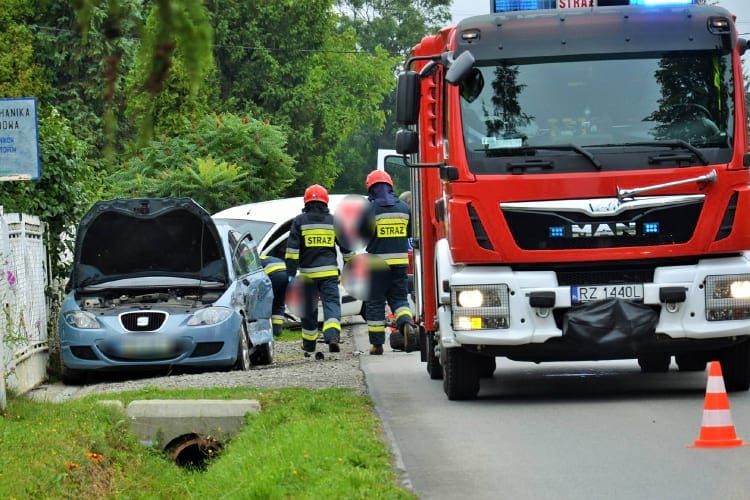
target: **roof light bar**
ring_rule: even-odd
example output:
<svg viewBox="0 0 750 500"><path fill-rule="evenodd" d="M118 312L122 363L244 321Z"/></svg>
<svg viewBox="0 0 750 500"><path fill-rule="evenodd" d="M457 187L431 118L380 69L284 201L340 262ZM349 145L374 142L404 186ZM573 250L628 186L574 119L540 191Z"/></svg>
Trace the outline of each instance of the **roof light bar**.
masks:
<svg viewBox="0 0 750 500"><path fill-rule="evenodd" d="M705 3L705 0L493 0L491 3L491 9L493 13L498 13L514 11L521 11L551 9L566 10L578 8L592 8L608 6L626 5L656 7L656 6L701 4Z"/></svg>

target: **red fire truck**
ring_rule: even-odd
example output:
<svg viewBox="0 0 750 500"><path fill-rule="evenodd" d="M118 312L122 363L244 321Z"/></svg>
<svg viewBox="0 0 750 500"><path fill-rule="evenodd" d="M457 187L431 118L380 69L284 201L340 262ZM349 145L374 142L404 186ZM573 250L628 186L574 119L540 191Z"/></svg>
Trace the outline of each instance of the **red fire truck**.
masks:
<svg viewBox="0 0 750 500"><path fill-rule="evenodd" d="M741 59L749 43L738 36L732 15L725 9L687 0L598 0L591 2L540 0L495 0L490 14L468 18L420 41L413 49L398 80L396 152L410 169L413 204L415 291L423 361L431 378L442 379L446 396L453 401L477 397L481 378L494 375L497 357L530 362L636 359L644 372L668 371L673 355L680 371L704 370L708 360L720 360L727 390L747 390L750 385L750 169Z"/></svg>

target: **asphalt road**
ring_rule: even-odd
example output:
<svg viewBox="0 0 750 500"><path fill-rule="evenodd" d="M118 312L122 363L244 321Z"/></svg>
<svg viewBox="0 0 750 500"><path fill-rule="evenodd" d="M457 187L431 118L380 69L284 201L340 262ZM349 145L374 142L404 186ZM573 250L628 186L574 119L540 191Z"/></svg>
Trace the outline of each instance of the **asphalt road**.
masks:
<svg viewBox="0 0 750 500"><path fill-rule="evenodd" d="M678 372L674 363L667 374L641 374L636 361L531 364L500 359L493 379L483 379L477 401L452 402L443 395L442 382L430 380L418 353L394 352L387 348L384 357L363 355L362 362L369 390L394 450L397 466L402 470L404 482L422 499L655 499L749 499L750 490L750 446L711 449L690 447L700 435L708 372ZM750 444L750 393L729 393L732 422L738 437ZM367 348L366 326L355 327L355 339L363 351Z"/></svg>

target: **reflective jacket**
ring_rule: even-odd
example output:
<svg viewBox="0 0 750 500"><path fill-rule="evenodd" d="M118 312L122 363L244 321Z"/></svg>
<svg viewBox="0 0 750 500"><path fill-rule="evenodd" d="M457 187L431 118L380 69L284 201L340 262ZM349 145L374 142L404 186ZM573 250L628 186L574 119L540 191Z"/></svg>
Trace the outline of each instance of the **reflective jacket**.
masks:
<svg viewBox="0 0 750 500"><path fill-rule="evenodd" d="M337 256L336 247L340 250L345 263L354 255L350 249L350 245L346 237L325 204L317 201L313 201L307 204L303 210L293 221L290 230L285 257L288 275L293 277L299 269L300 275L312 278L338 277L339 273L339 264Z"/></svg>
<svg viewBox="0 0 750 500"><path fill-rule="evenodd" d="M286 266L284 260L280 259L281 258L265 255L264 256L260 256L260 260L267 275L270 275L275 272L283 270L286 271Z"/></svg>
<svg viewBox="0 0 750 500"><path fill-rule="evenodd" d="M373 186L368 194L370 204L366 207L359 225L359 232L361 236L367 243L366 251L371 254L376 254L390 266L399 265L408 266L408 258L409 238L411 234L411 213L407 204L395 197L390 187L384 183L378 183Z"/></svg>

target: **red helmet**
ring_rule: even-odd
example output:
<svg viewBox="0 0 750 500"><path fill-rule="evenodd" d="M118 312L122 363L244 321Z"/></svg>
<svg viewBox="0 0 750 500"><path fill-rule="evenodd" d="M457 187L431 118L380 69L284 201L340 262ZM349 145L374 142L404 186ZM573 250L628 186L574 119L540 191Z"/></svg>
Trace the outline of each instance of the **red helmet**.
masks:
<svg viewBox="0 0 750 500"><path fill-rule="evenodd" d="M393 188L393 182L389 174L383 170L374 170L369 173L366 179L366 188L368 192L372 186L378 183L386 183Z"/></svg>
<svg viewBox="0 0 750 500"><path fill-rule="evenodd" d="M319 201L324 203L327 205L329 201L328 191L321 185L316 184L309 187L305 190L304 197L304 203L306 204L312 201Z"/></svg>

